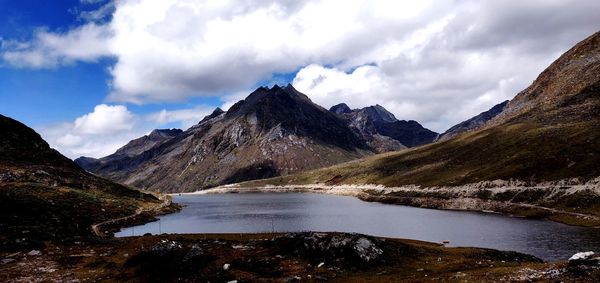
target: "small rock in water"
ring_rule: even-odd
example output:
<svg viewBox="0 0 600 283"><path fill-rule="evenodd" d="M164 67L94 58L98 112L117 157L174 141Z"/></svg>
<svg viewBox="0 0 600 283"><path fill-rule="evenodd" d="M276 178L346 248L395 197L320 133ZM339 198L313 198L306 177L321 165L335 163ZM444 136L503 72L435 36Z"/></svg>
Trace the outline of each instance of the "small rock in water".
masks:
<svg viewBox="0 0 600 283"><path fill-rule="evenodd" d="M41 255L41 252L38 250L33 250L29 252L26 254L32 256L37 256Z"/></svg>
<svg viewBox="0 0 600 283"><path fill-rule="evenodd" d="M226 271L230 269L230 264L224 264L223 266L223 270Z"/></svg>

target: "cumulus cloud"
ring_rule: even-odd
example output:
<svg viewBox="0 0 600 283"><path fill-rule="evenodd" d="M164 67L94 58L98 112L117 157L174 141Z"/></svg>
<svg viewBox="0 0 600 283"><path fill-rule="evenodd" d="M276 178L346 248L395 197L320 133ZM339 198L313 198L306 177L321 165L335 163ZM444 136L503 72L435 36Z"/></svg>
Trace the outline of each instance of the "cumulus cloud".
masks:
<svg viewBox="0 0 600 283"><path fill-rule="evenodd" d="M111 69L111 101L141 103L184 100L192 96L220 95L227 106L240 92L252 87L259 81L268 80L273 74L300 71L294 81L298 88L325 106L344 101L357 108L378 103L390 108L400 119L416 119L439 131L514 95L528 84L545 66L575 43L600 28L598 13L600 2L594 0L570 1L566 0L492 1L461 0L424 1L330 0L283 1L268 0L260 1L120 0L114 2L114 8L98 8L97 15L113 12L109 21L101 24L92 21L64 33L55 33L45 30L39 31L31 42L22 42L20 47L3 48L2 58L15 66L41 68L110 56L116 59Z"/></svg>
<svg viewBox="0 0 600 283"><path fill-rule="evenodd" d="M79 133L86 134L92 134L96 135L101 134L106 134L116 132L127 131L132 129L135 123L135 117L125 106L121 105L110 106L105 104L96 105L93 112L84 115L76 119L74 123L74 130Z"/></svg>
<svg viewBox="0 0 600 283"><path fill-rule="evenodd" d="M10 41L9 44L3 45L1 56L3 60L16 67L43 68L53 68L60 65L71 64L76 61L82 61L91 62L95 61L101 57L112 55L109 51L109 41L111 34L109 27L92 23L88 23L71 30L65 33L54 33L44 29L38 29L34 35L34 39L30 42L26 42Z"/></svg>
<svg viewBox="0 0 600 283"><path fill-rule="evenodd" d="M131 140L144 136L154 129L172 125L185 129L198 122L213 110L207 107L196 107L191 109L165 110L147 114L133 114L125 105L111 105L101 104L94 107L93 111L77 118L74 121L41 126L36 129L51 146L70 158L76 158L80 156L101 157L111 154Z"/></svg>

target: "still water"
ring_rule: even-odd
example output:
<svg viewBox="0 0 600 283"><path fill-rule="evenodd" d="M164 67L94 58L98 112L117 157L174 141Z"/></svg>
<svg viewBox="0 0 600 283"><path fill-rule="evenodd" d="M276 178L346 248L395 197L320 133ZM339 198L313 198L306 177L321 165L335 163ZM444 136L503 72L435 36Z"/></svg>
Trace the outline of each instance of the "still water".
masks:
<svg viewBox="0 0 600 283"><path fill-rule="evenodd" d="M181 212L160 217L158 221L139 226L125 228L115 235L120 237L145 234L174 233L250 233L257 232L326 231L355 232L378 236L408 238L436 242L449 240L451 246L472 246L517 251L534 255L546 260L566 259L576 252L589 250L600 251L600 229L574 227L548 221L523 219L483 213L436 210L365 202L352 197L301 193L251 193L244 194L196 195L175 196L174 201L185 206Z"/></svg>

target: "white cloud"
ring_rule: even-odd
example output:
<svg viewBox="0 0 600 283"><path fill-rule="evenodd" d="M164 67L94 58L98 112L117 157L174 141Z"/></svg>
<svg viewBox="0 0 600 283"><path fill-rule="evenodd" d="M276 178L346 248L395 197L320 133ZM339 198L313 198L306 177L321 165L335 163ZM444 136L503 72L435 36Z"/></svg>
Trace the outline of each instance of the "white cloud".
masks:
<svg viewBox="0 0 600 283"><path fill-rule="evenodd" d="M38 131L51 146L70 158L76 158L80 156L101 157L111 154L130 141L145 135L155 129L175 124L181 128L186 129L199 121L213 110L207 107L197 107L190 109L182 109L169 111L165 110L147 114L134 114L123 105L109 105L101 104L94 107L93 111L77 118L73 121L36 127Z"/></svg>
<svg viewBox="0 0 600 283"><path fill-rule="evenodd" d="M106 24L87 23L64 33L55 33L43 30L36 34L33 41L1 48L4 60L16 66L37 68L52 67L77 61L91 61L103 56L115 57L116 63L111 68L111 101L141 103L184 100L192 96L221 96L227 107L243 91L277 73L286 73L302 69L294 81L316 101L325 105L345 101L358 108L379 102L402 119L418 119L439 132L454 123L478 113L523 89L553 59L584 37L598 30L600 2L595 0L581 0L575 5L569 0L489 1L464 0L418 1L352 0L262 1L122 0L114 2L114 13ZM320 77L320 82L312 87L305 80ZM97 10L99 15L105 16L107 8Z"/></svg>
<svg viewBox="0 0 600 283"><path fill-rule="evenodd" d="M134 126L136 121L135 117L124 105L118 105L112 106L104 104L100 104L95 107L93 112L84 115L76 119L74 123L74 130L79 133L84 134L89 134L98 135L131 130Z"/></svg>
<svg viewBox="0 0 600 283"><path fill-rule="evenodd" d="M175 122L179 122L184 130L196 124L206 116L212 113L215 109L215 107L202 106L198 106L191 109L171 110L173 111L164 110L148 115L148 119L162 125Z"/></svg>
<svg viewBox="0 0 600 283"><path fill-rule="evenodd" d="M45 29L40 29L35 33L34 38L31 42L13 42L13 48L2 48L5 50L1 55L2 59L16 67L45 68L51 68L66 64L70 64L76 61L83 61L92 62L103 56L107 56L111 55L108 48L109 40L111 36L111 30L106 26L89 23L71 30L65 33L54 33L50 32Z"/></svg>
<svg viewBox="0 0 600 283"><path fill-rule="evenodd" d="M67 147L71 147L80 145L82 142L82 138L79 136L74 135L70 133L67 133L67 134L63 136L56 139L56 143L60 146Z"/></svg>

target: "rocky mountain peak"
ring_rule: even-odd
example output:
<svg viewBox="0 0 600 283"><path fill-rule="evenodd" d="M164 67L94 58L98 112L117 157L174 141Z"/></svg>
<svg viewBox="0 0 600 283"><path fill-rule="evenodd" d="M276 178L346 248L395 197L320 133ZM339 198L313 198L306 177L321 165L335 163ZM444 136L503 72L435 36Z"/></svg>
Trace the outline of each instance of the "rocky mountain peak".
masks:
<svg viewBox="0 0 600 283"><path fill-rule="evenodd" d="M396 119L394 115L382 106L378 104L358 109L351 110L346 104L342 103L330 108L330 112L334 113L339 116L345 118L349 127L353 129L356 133L368 141L371 146L377 148L379 153L392 150L397 150L407 147L418 146L432 142L438 135L438 134L423 127L417 122L412 120L408 121Z"/></svg>
<svg viewBox="0 0 600 283"><path fill-rule="evenodd" d="M170 138L175 136L183 132L181 129L177 129L173 128L174 129L156 129L151 132L148 136L150 139L159 139Z"/></svg>
<svg viewBox="0 0 600 283"><path fill-rule="evenodd" d="M382 106L378 104L366 107L360 110L364 111L374 122L383 122L390 123L398 121L394 115Z"/></svg>
<svg viewBox="0 0 600 283"><path fill-rule="evenodd" d="M344 148L369 148L366 144L357 137L344 123L341 119L332 113L313 103L308 97L289 85L284 88L275 85L271 88L260 87L250 94L247 98L236 103L226 112L226 119L246 118L250 117L257 127L257 132L266 133L277 126L285 132L304 137L308 137L322 143L338 146Z"/></svg>
<svg viewBox="0 0 600 283"><path fill-rule="evenodd" d="M139 154L151 148L156 145L179 135L184 132L180 129L154 129L151 133L147 135L131 141L121 148L116 151L115 154L118 155L132 156L133 155ZM82 166L81 162L86 162L88 163L92 160L81 157L75 160L75 162Z"/></svg>
<svg viewBox="0 0 600 283"><path fill-rule="evenodd" d="M222 108L217 107L213 112L202 119L198 124L200 124L204 122L212 119L219 116L224 113L226 112L221 109Z"/></svg>
<svg viewBox="0 0 600 283"><path fill-rule="evenodd" d="M352 111L348 105L344 103L340 103L340 104L335 105L330 108L329 111L334 113L337 114L343 114L352 112Z"/></svg>

